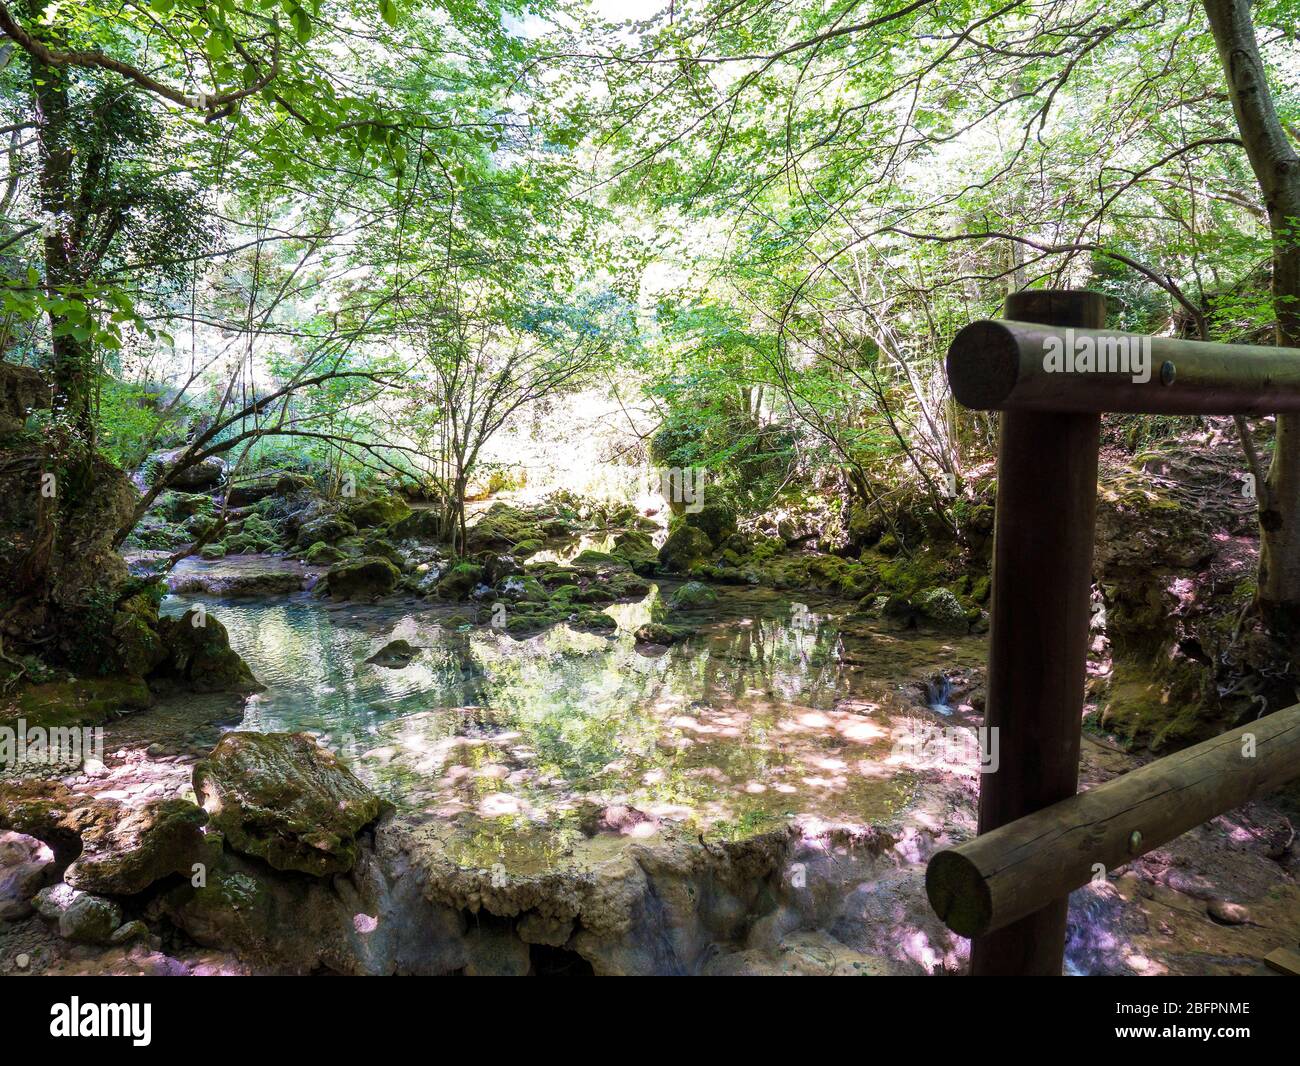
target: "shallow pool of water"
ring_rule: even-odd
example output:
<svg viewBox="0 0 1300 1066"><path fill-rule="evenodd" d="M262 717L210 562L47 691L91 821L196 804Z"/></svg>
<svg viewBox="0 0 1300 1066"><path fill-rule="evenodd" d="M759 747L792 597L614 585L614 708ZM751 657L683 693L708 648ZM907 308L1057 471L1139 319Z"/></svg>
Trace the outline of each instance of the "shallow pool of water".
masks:
<svg viewBox="0 0 1300 1066"><path fill-rule="evenodd" d="M549 860L569 849L593 808L623 803L648 817L626 831L650 836L666 826L727 836L763 831L797 817L860 825L889 820L911 797L916 774L897 755L897 734L927 715L914 683L940 670L976 665L984 654L979 639L888 632L845 622L848 604L801 605L768 590L723 588L717 607L675 619L700 626L697 636L666 650L637 647L631 633L649 618L657 590L640 603L613 605L607 610L620 624L612 638L560 627L521 642L487 627L453 627L446 608L415 600L400 604L328 604L304 595L252 602L181 596L170 597L164 609L172 614L202 598L267 688L246 703L241 729L312 731L409 814L443 822L456 831L466 861ZM399 637L422 649L411 665L394 670L365 662L381 646Z"/></svg>

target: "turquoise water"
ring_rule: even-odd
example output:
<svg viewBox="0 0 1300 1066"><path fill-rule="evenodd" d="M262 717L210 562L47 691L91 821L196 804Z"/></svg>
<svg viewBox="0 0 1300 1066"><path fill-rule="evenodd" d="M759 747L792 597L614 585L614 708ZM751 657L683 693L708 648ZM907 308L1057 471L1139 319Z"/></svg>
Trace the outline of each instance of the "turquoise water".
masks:
<svg viewBox="0 0 1300 1066"><path fill-rule="evenodd" d="M877 632L847 619L848 604L820 604L801 611L789 598L763 589L721 589L717 607L673 620L699 625L698 635L667 650L638 648L631 632L648 619L657 590L640 603L613 605L607 610L620 624L615 637L576 632L563 625L521 642L487 627L450 627L445 608L414 600L404 604L330 605L304 595L252 602L174 595L164 606L172 614L202 598L267 690L248 699L240 729L310 731L349 761L363 777L406 808L495 829L570 825L585 802L629 803L660 818L721 831L747 832L800 815L836 818L886 817L909 796L910 773L889 763L891 730L923 701L912 686L938 669L977 663L983 652L978 640ZM393 670L364 661L387 642L400 637L421 649L411 665Z"/></svg>

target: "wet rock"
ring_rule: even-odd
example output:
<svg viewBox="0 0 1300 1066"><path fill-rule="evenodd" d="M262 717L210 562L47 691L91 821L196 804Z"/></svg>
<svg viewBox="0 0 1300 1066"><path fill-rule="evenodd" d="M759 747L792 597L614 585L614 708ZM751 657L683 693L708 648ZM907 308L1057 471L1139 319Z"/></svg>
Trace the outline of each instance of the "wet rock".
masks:
<svg viewBox="0 0 1300 1066"><path fill-rule="evenodd" d="M57 923L59 935L66 939L78 942L108 944L114 933L122 924L122 913L118 905L106 899L74 888L66 884L56 884L42 890L36 897L35 904L37 911L46 919Z"/></svg>
<svg viewBox="0 0 1300 1066"><path fill-rule="evenodd" d="M665 646L669 646L687 638L692 635L692 631L684 627L669 626L664 624L652 622L638 627L633 636L637 644L653 644Z"/></svg>
<svg viewBox="0 0 1300 1066"><path fill-rule="evenodd" d="M208 822L207 812L183 799L150 800L137 810L124 809L118 817L102 819L82 832L83 852L65 873L64 879L72 887L90 892L114 895L133 895L170 874L190 874L192 865L206 857L208 850L202 827Z"/></svg>
<svg viewBox="0 0 1300 1066"><path fill-rule="evenodd" d="M0 922L20 920L33 912L33 898L45 884L53 861L52 853L36 838L17 832L0 832Z"/></svg>
<svg viewBox="0 0 1300 1066"><path fill-rule="evenodd" d="M357 858L356 835L390 807L367 788L333 754L305 734L232 732L226 734L206 758L196 763L193 774L194 791L231 848L263 859L276 870L295 870L319 876L350 871Z"/></svg>
<svg viewBox="0 0 1300 1066"><path fill-rule="evenodd" d="M364 556L359 558L342 561L332 566L318 587L335 599L366 599L379 597L392 592L400 579L400 571L390 560L376 556Z"/></svg>
<svg viewBox="0 0 1300 1066"><path fill-rule="evenodd" d="M685 584L674 590L669 600L669 608L676 610L688 610L699 609L716 605L718 598L716 591L707 585L693 581Z"/></svg>
<svg viewBox="0 0 1300 1066"><path fill-rule="evenodd" d="M180 686L195 692L256 691L261 688L245 661L230 647L227 631L217 618L198 607L192 607L180 618L162 618L159 623L159 634L167 648L167 656L150 678Z"/></svg>
<svg viewBox="0 0 1300 1066"><path fill-rule="evenodd" d="M418 656L420 650L403 639L398 639L388 643L378 651L366 659L367 663L373 664L395 669L407 666L412 660Z"/></svg>
<svg viewBox="0 0 1300 1066"><path fill-rule="evenodd" d="M687 573L694 568L707 563L713 547L706 533L694 527L682 524L671 533L658 552L659 563L667 571L677 573Z"/></svg>

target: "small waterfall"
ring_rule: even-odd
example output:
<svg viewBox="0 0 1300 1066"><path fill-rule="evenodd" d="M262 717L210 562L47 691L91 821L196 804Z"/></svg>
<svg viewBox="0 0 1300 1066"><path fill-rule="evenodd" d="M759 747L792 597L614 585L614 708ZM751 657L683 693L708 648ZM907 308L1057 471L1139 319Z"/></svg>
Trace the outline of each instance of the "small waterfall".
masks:
<svg viewBox="0 0 1300 1066"><path fill-rule="evenodd" d="M952 685L950 679L941 672L926 680L924 685L925 693L925 702L929 709L944 715L951 715L953 710L949 703L952 691Z"/></svg>

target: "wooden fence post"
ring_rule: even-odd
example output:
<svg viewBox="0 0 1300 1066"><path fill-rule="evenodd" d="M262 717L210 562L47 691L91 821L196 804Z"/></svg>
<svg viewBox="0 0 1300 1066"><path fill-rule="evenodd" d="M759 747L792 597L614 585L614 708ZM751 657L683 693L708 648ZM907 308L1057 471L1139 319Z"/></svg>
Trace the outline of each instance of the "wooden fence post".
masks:
<svg viewBox="0 0 1300 1066"><path fill-rule="evenodd" d="M1100 415L1007 411L1001 414L994 542L986 725L995 731L999 769L982 776L979 806L979 833L985 833L1074 794L1077 790L1082 704L1088 649ZM972 972L977 975L1061 975L1065 942L1067 899L1063 898L972 943ZM1040 290L1015 293L1006 299L1005 319L1064 327L1103 328L1106 302L1101 294L1079 291Z"/></svg>

